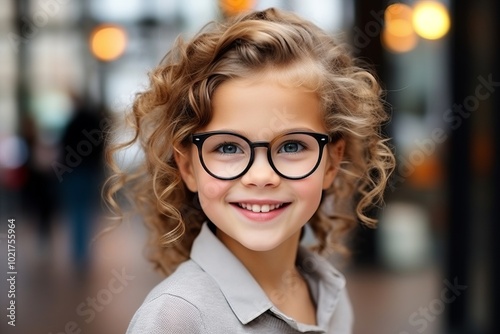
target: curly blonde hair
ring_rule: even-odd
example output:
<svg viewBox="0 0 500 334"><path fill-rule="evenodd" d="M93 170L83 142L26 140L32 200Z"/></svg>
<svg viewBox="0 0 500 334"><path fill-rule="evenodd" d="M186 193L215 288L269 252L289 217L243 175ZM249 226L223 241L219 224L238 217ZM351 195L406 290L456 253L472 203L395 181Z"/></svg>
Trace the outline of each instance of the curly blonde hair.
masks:
<svg viewBox="0 0 500 334"><path fill-rule="evenodd" d="M316 251L323 254L342 247L341 237L360 221L374 227L376 220L365 215L370 206L382 203L384 189L394 166L394 157L381 133L381 127L388 119L381 96L381 88L372 74L357 65L344 46L336 43L333 38L313 24L293 14L272 8L263 11L253 12L220 23L213 22L205 27L191 41L183 42L179 37L173 48L150 74L150 86L144 91L137 94L128 120L133 130L133 138L121 143L109 143L106 158L113 174L107 180L105 198L116 213L121 214L117 194L126 190L150 231L149 258L161 272L169 274L183 261L188 258L192 244L206 218L197 200L196 194L189 191L184 184L174 159L174 152L191 146L190 135L211 121L211 100L214 92L221 83L234 78L246 78L259 73L274 73L282 83L307 87L317 93L322 105L326 127L330 134L340 135L345 142L345 153L335 182L324 194L319 208L309 222L318 240ZM117 151L139 143L144 153L144 159L132 170L121 170L115 160Z"/></svg>

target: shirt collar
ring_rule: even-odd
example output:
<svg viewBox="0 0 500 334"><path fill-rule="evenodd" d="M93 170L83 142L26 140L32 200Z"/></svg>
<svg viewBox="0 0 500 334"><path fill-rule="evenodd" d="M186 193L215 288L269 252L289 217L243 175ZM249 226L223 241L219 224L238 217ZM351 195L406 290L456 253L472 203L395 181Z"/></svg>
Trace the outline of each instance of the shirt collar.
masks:
<svg viewBox="0 0 500 334"><path fill-rule="evenodd" d="M303 276L307 280L312 297L316 305L317 323L319 327L327 328L330 321L336 309L340 299L341 293L345 288L346 282L345 277L325 258L302 247L299 247L296 263Z"/></svg>
<svg viewBox="0 0 500 334"><path fill-rule="evenodd" d="M253 277L243 265L226 247L210 230L206 223L205 223L193 244L191 252L191 259L195 262L216 281L221 290L234 313L242 324L246 324L253 320L266 311L270 309L273 305Z"/></svg>
<svg viewBox="0 0 500 334"><path fill-rule="evenodd" d="M253 277L243 265L212 232L205 222L202 226L200 233L194 241L191 252L191 259L195 262L209 275L216 281L231 308L241 323L245 325L270 309L275 313L276 309L265 293ZM339 272L324 258L310 251L303 247L299 247L297 258L297 264L308 284L317 308L317 322L319 327L326 328L338 304L340 293L345 286L345 277Z"/></svg>

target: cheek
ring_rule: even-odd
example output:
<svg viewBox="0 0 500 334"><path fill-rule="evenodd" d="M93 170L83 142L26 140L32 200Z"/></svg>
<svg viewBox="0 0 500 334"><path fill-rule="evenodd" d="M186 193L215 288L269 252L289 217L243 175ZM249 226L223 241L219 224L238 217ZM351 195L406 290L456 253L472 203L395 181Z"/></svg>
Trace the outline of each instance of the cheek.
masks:
<svg viewBox="0 0 500 334"><path fill-rule="evenodd" d="M197 155L195 158L196 163L194 165L194 177L196 181L198 195L200 203L204 210L209 207L211 202L218 200L227 192L231 184L231 182L219 180L214 178L207 174L199 162Z"/></svg>
<svg viewBox="0 0 500 334"><path fill-rule="evenodd" d="M210 207L210 203L223 199L229 188L231 182L218 180L211 177L207 175L207 176L198 179L198 194L200 203L204 209L208 209Z"/></svg>
<svg viewBox="0 0 500 334"><path fill-rule="evenodd" d="M294 192L309 205L318 204L321 198L322 192L322 178L313 177L297 182L297 181L293 184Z"/></svg>

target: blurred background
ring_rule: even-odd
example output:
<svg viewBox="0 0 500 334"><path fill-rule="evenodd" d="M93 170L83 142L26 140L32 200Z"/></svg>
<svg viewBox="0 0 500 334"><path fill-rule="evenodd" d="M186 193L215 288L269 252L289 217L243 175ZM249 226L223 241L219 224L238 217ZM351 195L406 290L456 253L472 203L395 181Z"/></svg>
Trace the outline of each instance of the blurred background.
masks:
<svg viewBox="0 0 500 334"><path fill-rule="evenodd" d="M462 1L298 0L89 0L0 0L0 266L3 279L0 285L1 333L124 333L132 316L150 289L162 279L143 257L146 232L136 216L92 243L93 237L108 224L99 196L104 175L102 134L112 116L121 116L131 104L134 94L147 84L146 73L158 63L180 33L187 39L207 22L250 9L262 9L273 6L294 11L351 44L353 54L365 60L382 80L393 119L384 129L392 139L399 165L386 193L387 208L379 212L380 226L377 230L360 228L352 239L353 258L338 265L346 274L356 316L355 334L472 333L495 333L494 319L500 314L499 297L498 223L495 204L499 202L499 134L500 122L498 114L500 75L498 67L498 6L495 0ZM7 323L13 321L10 305L15 300L15 328ZM15 258L7 250L15 234ZM133 159L134 152L128 152L123 163Z"/></svg>

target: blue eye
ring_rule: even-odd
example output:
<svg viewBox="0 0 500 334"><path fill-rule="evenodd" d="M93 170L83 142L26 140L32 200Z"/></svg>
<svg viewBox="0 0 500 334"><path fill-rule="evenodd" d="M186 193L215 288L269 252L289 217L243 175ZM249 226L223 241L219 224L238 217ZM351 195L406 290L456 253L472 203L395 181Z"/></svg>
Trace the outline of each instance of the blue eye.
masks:
<svg viewBox="0 0 500 334"><path fill-rule="evenodd" d="M216 150L218 153L225 154L232 154L243 153L243 152L237 145L230 143L226 143L219 145Z"/></svg>
<svg viewBox="0 0 500 334"><path fill-rule="evenodd" d="M305 149L304 145L298 142L287 142L283 144L278 151L278 153L296 153L300 152Z"/></svg>

